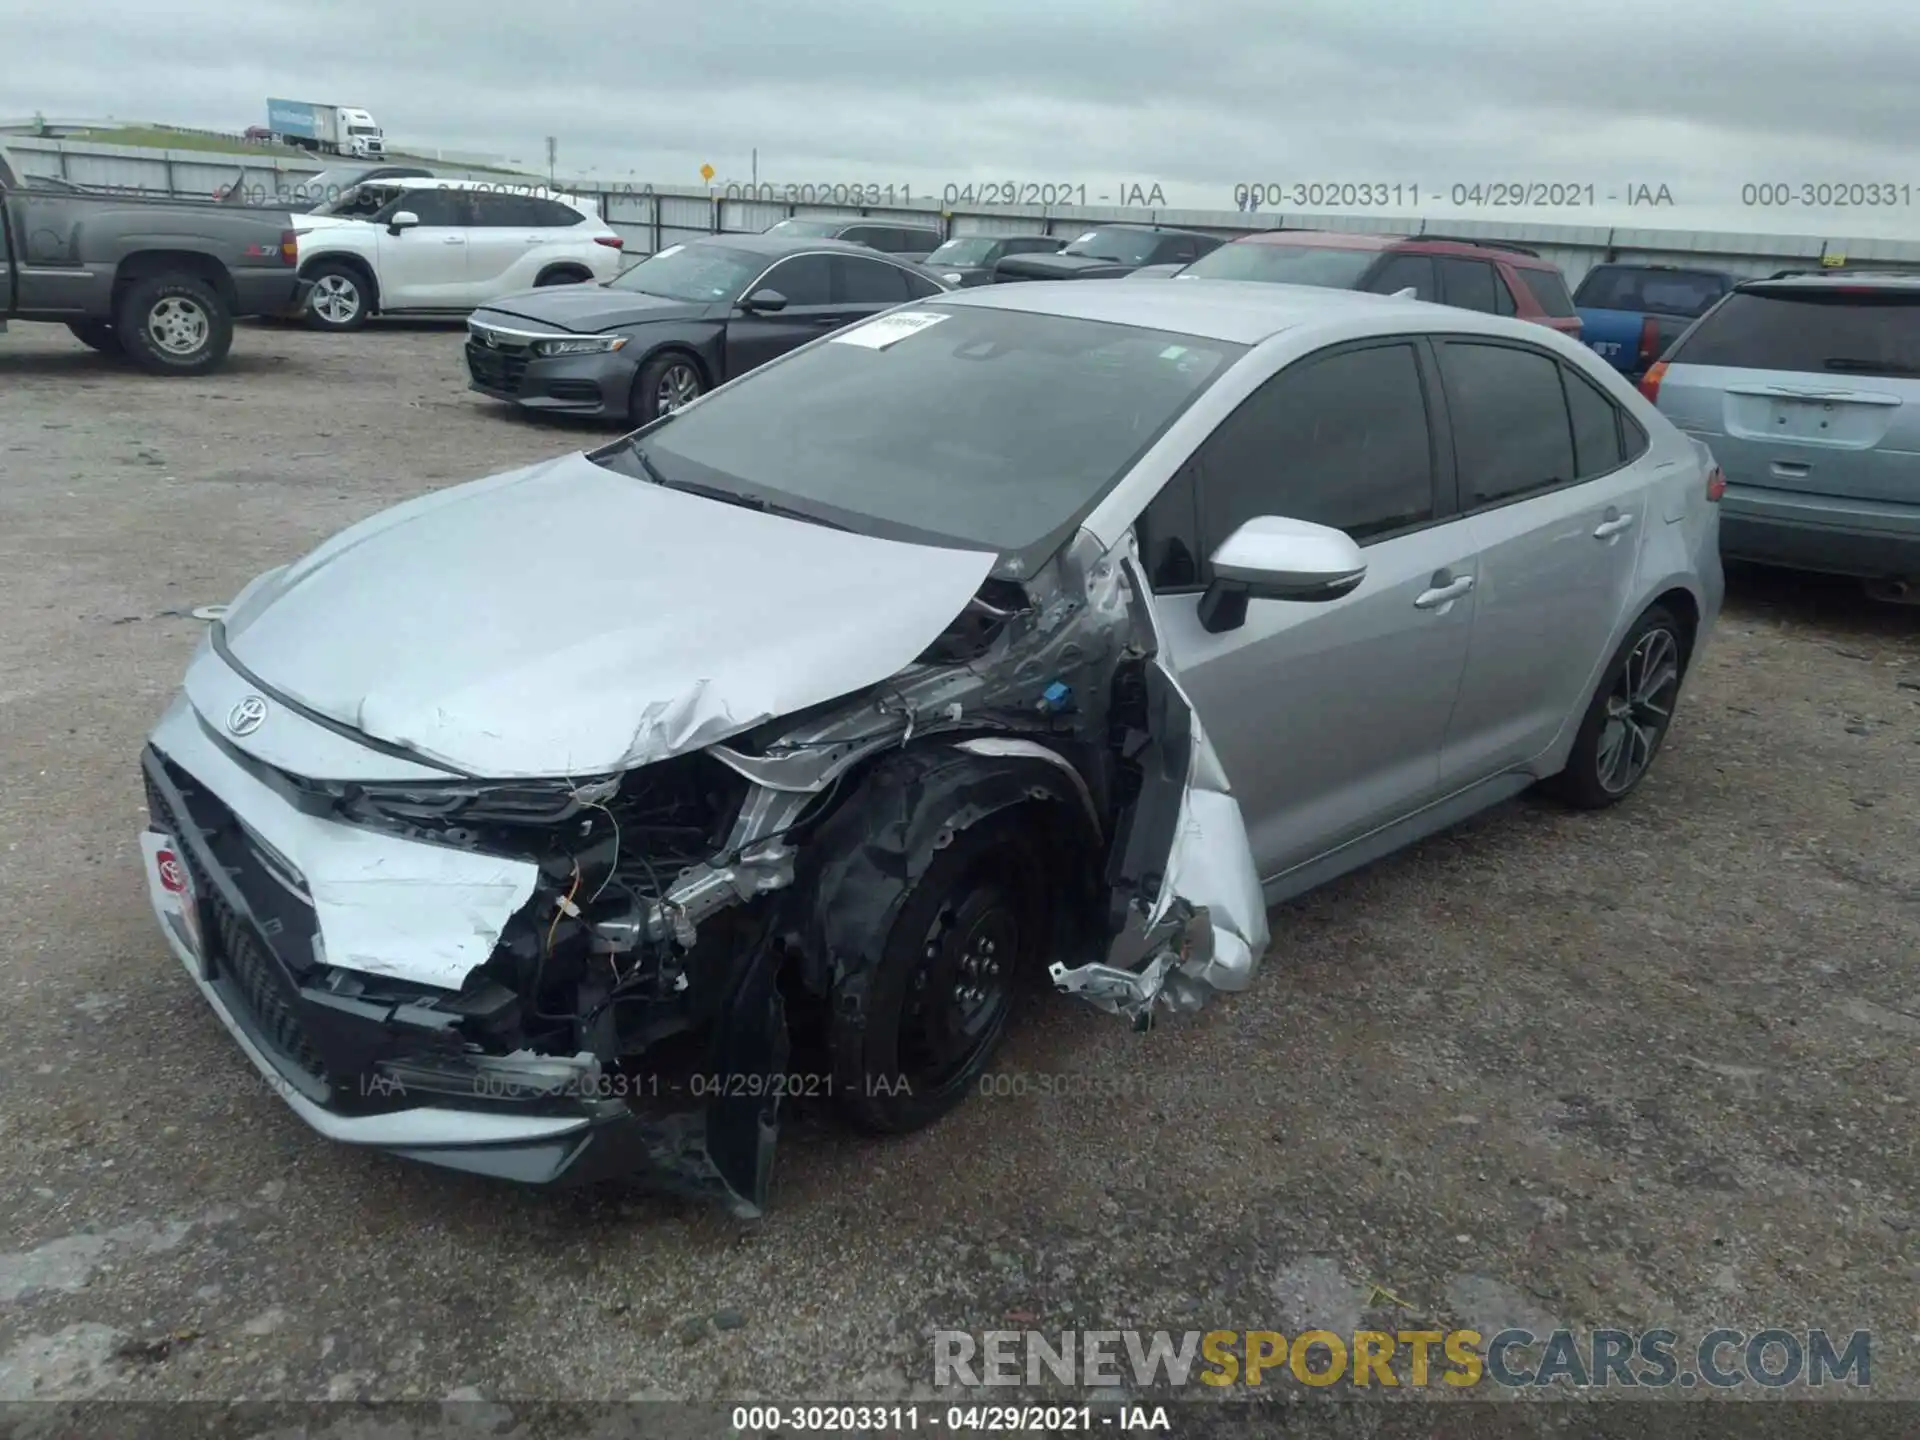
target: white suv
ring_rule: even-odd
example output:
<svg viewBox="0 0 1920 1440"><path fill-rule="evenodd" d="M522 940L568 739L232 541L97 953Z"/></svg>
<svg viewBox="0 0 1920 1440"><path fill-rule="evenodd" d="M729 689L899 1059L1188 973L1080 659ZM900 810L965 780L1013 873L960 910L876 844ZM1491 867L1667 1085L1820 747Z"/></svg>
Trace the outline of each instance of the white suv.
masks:
<svg viewBox="0 0 1920 1440"><path fill-rule="evenodd" d="M622 239L599 216L592 202L538 185L396 177L363 183L309 214L297 215L299 274L315 282L306 319L317 330L358 330L372 314L462 315L500 296L543 286L611 279L622 267Z"/></svg>

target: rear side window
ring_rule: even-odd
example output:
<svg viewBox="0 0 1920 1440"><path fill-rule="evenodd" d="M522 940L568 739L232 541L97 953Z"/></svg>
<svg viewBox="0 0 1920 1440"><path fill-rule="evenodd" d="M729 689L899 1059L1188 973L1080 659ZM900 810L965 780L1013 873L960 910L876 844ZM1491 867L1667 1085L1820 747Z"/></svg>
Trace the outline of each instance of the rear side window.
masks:
<svg viewBox="0 0 1920 1440"><path fill-rule="evenodd" d="M1620 414L1612 402L1591 382L1570 368L1563 366L1563 380L1572 423L1577 477L1582 480L1607 473L1620 467L1624 460Z"/></svg>
<svg viewBox="0 0 1920 1440"><path fill-rule="evenodd" d="M929 277L908 272L902 276L910 295L916 299L925 298L944 293L944 288Z"/></svg>
<svg viewBox="0 0 1920 1440"><path fill-rule="evenodd" d="M852 256L834 256L831 263L835 271L834 303L855 304L896 304L905 302L909 297L904 275L898 267L878 260L869 261Z"/></svg>
<svg viewBox="0 0 1920 1440"><path fill-rule="evenodd" d="M1495 288L1496 279L1492 266L1483 261L1438 256L1436 262L1441 281L1445 303L1461 308L1488 313L1496 310Z"/></svg>
<svg viewBox="0 0 1920 1440"><path fill-rule="evenodd" d="M1565 318L1575 315L1575 307L1561 274L1556 270L1516 267L1516 272L1543 312L1549 317Z"/></svg>
<svg viewBox="0 0 1920 1440"><path fill-rule="evenodd" d="M1516 315L1518 306L1515 297L1506 278L1496 266L1494 272L1495 305L1496 313L1505 316Z"/></svg>
<svg viewBox="0 0 1920 1440"><path fill-rule="evenodd" d="M1572 429L1558 361L1537 351L1513 346L1449 340L1439 346L1442 375L1448 397L1463 506L1473 509L1545 491L1572 480L1576 472Z"/></svg>
<svg viewBox="0 0 1920 1440"><path fill-rule="evenodd" d="M1311 357L1287 368L1254 393L1220 427L1202 448L1201 520L1208 553L1244 522L1258 515L1280 515L1342 529L1360 543L1432 519L1435 509L1430 431L1417 359L1410 344L1387 344Z"/></svg>
<svg viewBox="0 0 1920 1440"><path fill-rule="evenodd" d="M1676 363L1773 371L1892 377L1920 376L1920 289L1816 289L1809 287L1738 291L1700 322L1669 358Z"/></svg>
<svg viewBox="0 0 1920 1440"><path fill-rule="evenodd" d="M1579 307L1672 315L1695 319L1713 305L1729 288L1724 278L1711 272L1675 270L1630 266L1600 265L1589 271L1576 291L1575 302Z"/></svg>

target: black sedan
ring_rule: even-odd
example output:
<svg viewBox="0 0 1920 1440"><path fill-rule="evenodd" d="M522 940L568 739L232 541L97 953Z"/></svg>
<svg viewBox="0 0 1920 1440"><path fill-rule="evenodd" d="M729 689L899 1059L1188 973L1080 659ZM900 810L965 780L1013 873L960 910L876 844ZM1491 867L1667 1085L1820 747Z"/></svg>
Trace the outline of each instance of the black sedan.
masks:
<svg viewBox="0 0 1920 1440"><path fill-rule="evenodd" d="M994 274L995 284L1009 281L1120 278L1146 266L1187 264L1223 244L1221 237L1196 232L1152 226L1115 224L1099 226L1078 236L1055 254L1009 256L996 264Z"/></svg>
<svg viewBox="0 0 1920 1440"><path fill-rule="evenodd" d="M944 282L957 288L967 288L993 283L995 267L999 261L1013 255L1050 254L1058 252L1066 242L1064 236L1030 235L966 235L947 240L921 262Z"/></svg>
<svg viewBox="0 0 1920 1440"><path fill-rule="evenodd" d="M797 236L725 235L667 247L605 283L545 287L493 300L471 316L465 352L473 390L532 409L645 423L681 407L710 389L821 336L911 300L944 292L948 287L924 270L856 244Z"/></svg>

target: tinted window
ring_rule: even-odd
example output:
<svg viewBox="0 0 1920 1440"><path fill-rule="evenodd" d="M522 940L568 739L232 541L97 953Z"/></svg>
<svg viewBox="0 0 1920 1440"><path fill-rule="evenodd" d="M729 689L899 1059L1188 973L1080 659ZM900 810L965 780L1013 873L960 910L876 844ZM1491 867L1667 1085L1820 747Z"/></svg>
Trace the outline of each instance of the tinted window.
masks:
<svg viewBox="0 0 1920 1440"><path fill-rule="evenodd" d="M928 261L929 266L936 268L943 266L976 267L989 265L999 258L999 248L1003 242L991 236L969 236L948 240L933 251Z"/></svg>
<svg viewBox="0 0 1920 1440"><path fill-rule="evenodd" d="M1161 238L1153 232L1117 227L1101 227L1080 234L1065 246L1062 253L1084 256L1124 264L1147 264Z"/></svg>
<svg viewBox="0 0 1920 1440"><path fill-rule="evenodd" d="M1630 463L1637 460L1649 450L1651 441L1647 433L1635 419L1623 411L1620 415L1623 437L1623 463Z"/></svg>
<svg viewBox="0 0 1920 1440"><path fill-rule="evenodd" d="M1505 276L1498 267L1493 267L1495 299L1495 310L1499 315L1510 316L1516 314L1517 306L1515 298Z"/></svg>
<svg viewBox="0 0 1920 1440"><path fill-rule="evenodd" d="M422 188L405 191L394 207L395 212L410 211L418 216L421 225L465 227L472 225L470 202L473 198L469 192L453 189Z"/></svg>
<svg viewBox="0 0 1920 1440"><path fill-rule="evenodd" d="M1765 370L1872 376L1920 376L1920 289L1841 290L1807 287L1736 292L1701 321L1669 358L1677 363Z"/></svg>
<svg viewBox="0 0 1920 1440"><path fill-rule="evenodd" d="M1136 537L1148 585L1160 594L1197 586L1200 582L1200 549L1196 466L1189 465L1181 470L1147 506L1136 526Z"/></svg>
<svg viewBox="0 0 1920 1440"><path fill-rule="evenodd" d="M1435 257L1446 303L1461 308L1490 313L1496 310L1495 286L1496 278L1492 267L1487 262L1446 257Z"/></svg>
<svg viewBox="0 0 1920 1440"><path fill-rule="evenodd" d="M828 256L810 255L791 258L780 262L761 283L761 288L773 289L783 295L791 306L824 306L833 303L834 289L833 266Z"/></svg>
<svg viewBox="0 0 1920 1440"><path fill-rule="evenodd" d="M1542 490L1574 478L1575 470L1570 419L1555 360L1538 352L1505 346L1450 341L1440 345L1441 367L1448 395L1463 506L1472 508Z"/></svg>
<svg viewBox="0 0 1920 1440"><path fill-rule="evenodd" d="M1347 289L1355 287L1378 257L1377 251L1248 241L1222 245L1196 261L1187 271L1188 276L1298 284Z"/></svg>
<svg viewBox="0 0 1920 1440"><path fill-rule="evenodd" d="M481 191L472 193L471 198L475 215L474 224L494 228L518 227L523 228L546 228L557 224L569 225L581 218L569 208L533 196ZM551 211L559 211L562 218L555 220Z"/></svg>
<svg viewBox="0 0 1920 1440"><path fill-rule="evenodd" d="M944 288L928 277L909 273L904 276L905 283L912 298L919 299L945 293Z"/></svg>
<svg viewBox="0 0 1920 1440"><path fill-rule="evenodd" d="M1005 247L1004 254L1050 253L1056 252L1062 248L1063 241L1057 237L1039 236L1017 236L1008 238L1004 241Z"/></svg>
<svg viewBox="0 0 1920 1440"><path fill-rule="evenodd" d="M1433 517L1433 485L1430 435L1417 359L1411 345L1395 344L1341 352L1293 365L1268 382L1227 419L1203 447L1201 509L1205 544L1210 552L1244 522L1257 515L1275 514L1341 528L1359 542Z"/></svg>
<svg viewBox="0 0 1920 1440"><path fill-rule="evenodd" d="M1546 316L1557 318L1572 317L1576 312L1561 274L1556 270L1516 267L1516 272Z"/></svg>
<svg viewBox="0 0 1920 1440"><path fill-rule="evenodd" d="M832 265L835 272L834 303L891 305L905 302L909 297L904 273L900 268L883 262L863 260L855 257L839 256L833 258Z"/></svg>
<svg viewBox="0 0 1920 1440"><path fill-rule="evenodd" d="M1383 261L1366 288L1371 291L1391 295L1408 288L1416 290L1415 298L1438 303L1440 296L1432 258L1424 255L1392 255Z"/></svg>
<svg viewBox="0 0 1920 1440"><path fill-rule="evenodd" d="M1577 477L1583 479L1606 473L1619 467L1623 461L1619 413L1613 403L1591 382L1570 368L1566 368L1563 377L1573 429Z"/></svg>
<svg viewBox="0 0 1920 1440"><path fill-rule="evenodd" d="M1580 307L1673 315L1697 319L1730 288L1725 278L1715 273L1634 266L1600 265L1589 271L1576 291L1575 302Z"/></svg>
<svg viewBox="0 0 1920 1440"><path fill-rule="evenodd" d="M906 312L944 318L879 348L862 342L862 326L759 370L749 386L721 390L673 417L642 441L664 474L742 490L872 532L920 536L1011 553L1056 541L1245 349L1225 342L1086 320L980 307L933 306Z"/></svg>
<svg viewBox="0 0 1920 1440"><path fill-rule="evenodd" d="M847 223L842 220L828 221L798 218L789 218L770 227L765 233L800 238L825 238L838 235Z"/></svg>
<svg viewBox="0 0 1920 1440"><path fill-rule="evenodd" d="M1195 240L1190 237L1169 237L1163 240L1153 256L1154 263L1187 263L1197 259L1198 253Z"/></svg>
<svg viewBox="0 0 1920 1440"><path fill-rule="evenodd" d="M938 233L929 230L908 227L893 229L883 233L890 241L879 246L895 253L926 254L937 248L940 243Z"/></svg>
<svg viewBox="0 0 1920 1440"><path fill-rule="evenodd" d="M767 266L764 255L734 250L718 244L696 243L670 246L622 272L610 284L610 288L650 294L666 298L701 302L734 301Z"/></svg>

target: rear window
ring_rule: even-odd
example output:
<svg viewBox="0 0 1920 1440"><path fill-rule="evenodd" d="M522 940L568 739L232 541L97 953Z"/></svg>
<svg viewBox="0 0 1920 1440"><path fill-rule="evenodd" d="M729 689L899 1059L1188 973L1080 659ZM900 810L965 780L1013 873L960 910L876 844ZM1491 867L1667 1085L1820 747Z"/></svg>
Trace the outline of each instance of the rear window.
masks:
<svg viewBox="0 0 1920 1440"><path fill-rule="evenodd" d="M1920 376L1920 289L1849 292L1781 289L1736 291L1684 339L1669 359L1677 363L1772 371L1887 376Z"/></svg>
<svg viewBox="0 0 1920 1440"><path fill-rule="evenodd" d="M1556 270L1516 267L1516 272L1544 313L1550 317L1563 318L1575 315L1575 308L1561 274Z"/></svg>
<svg viewBox="0 0 1920 1440"><path fill-rule="evenodd" d="M1673 315L1697 319L1727 291L1728 284L1721 276L1707 272L1602 265L1587 273L1576 293L1576 302L1580 307Z"/></svg>
<svg viewBox="0 0 1920 1440"><path fill-rule="evenodd" d="M1213 278L1295 284L1344 289L1355 288L1380 255L1374 250L1245 242L1224 244L1196 260L1184 273L1194 278Z"/></svg>

